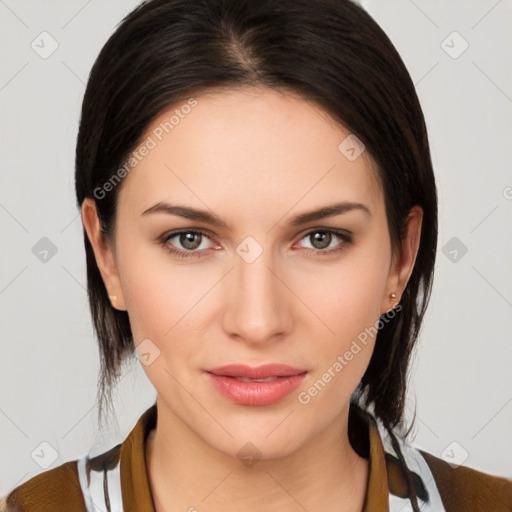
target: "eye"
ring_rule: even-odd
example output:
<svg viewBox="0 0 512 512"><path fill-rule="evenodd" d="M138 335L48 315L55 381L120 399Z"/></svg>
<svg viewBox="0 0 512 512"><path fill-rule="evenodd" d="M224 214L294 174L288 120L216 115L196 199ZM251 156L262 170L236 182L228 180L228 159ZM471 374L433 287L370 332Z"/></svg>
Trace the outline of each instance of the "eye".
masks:
<svg viewBox="0 0 512 512"><path fill-rule="evenodd" d="M210 240L207 234L203 231L187 230L180 230L182 231L177 231L164 235L160 241L161 245L166 246L169 252L181 257L196 257L201 256L201 253L209 247L202 246L205 238ZM184 251L170 242L174 239L176 239L175 243L185 249Z"/></svg>
<svg viewBox="0 0 512 512"><path fill-rule="evenodd" d="M160 239L159 243L167 248L169 253L173 254L180 258L197 257L205 256L205 251L210 247L202 245L206 239L211 241L207 233L199 230L182 230L172 232L165 235ZM314 247L305 247L305 251L310 251L315 255L330 255L341 250L345 249L347 245L353 242L352 236L349 232L327 229L316 229L309 232L299 240L310 240ZM334 247L329 249L332 243L334 243ZM174 239L177 239L172 243L170 242Z"/></svg>
<svg viewBox="0 0 512 512"><path fill-rule="evenodd" d="M330 254L345 249L347 244L351 244L353 240L351 233L336 230L324 229L316 229L309 232L300 240L309 240L312 246L311 248L306 247L306 250L310 250L319 255ZM331 247L330 249L326 250L324 249ZM330 245L334 242L334 246ZM340 246L340 240L342 241Z"/></svg>

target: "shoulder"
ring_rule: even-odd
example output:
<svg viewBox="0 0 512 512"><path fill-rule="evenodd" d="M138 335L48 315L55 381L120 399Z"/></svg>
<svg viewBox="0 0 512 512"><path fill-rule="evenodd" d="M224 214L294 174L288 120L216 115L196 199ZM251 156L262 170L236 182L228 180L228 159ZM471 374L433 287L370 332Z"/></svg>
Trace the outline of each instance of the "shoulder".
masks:
<svg viewBox="0 0 512 512"><path fill-rule="evenodd" d="M144 437L156 423L156 403L141 416L125 441L98 455L92 455L98 450L98 446L93 447L88 454L77 460L72 460L50 470L43 472L11 490L8 494L0 498L0 512L56 512L60 511L71 512L87 512L86 500L90 510L104 510L105 500L109 500L109 505L121 503L121 454L124 453L126 457L125 468L127 472L125 479L128 489L135 479L130 473L135 459L138 471L136 478L144 480L144 447ZM98 498L103 505L99 506L96 501ZM136 450L135 458L132 452ZM117 486L112 482L118 482Z"/></svg>
<svg viewBox="0 0 512 512"><path fill-rule="evenodd" d="M462 510L468 512L512 512L512 481L505 478L488 474L466 466L453 467L445 461L423 450L419 450L429 467L433 475L442 500L447 512L458 511Z"/></svg>
<svg viewBox="0 0 512 512"><path fill-rule="evenodd" d="M86 512L87 508L85 504L84 489L88 489L92 479L97 484L99 477L101 489L105 483L103 479L106 472L115 468L119 465L122 444L118 444L109 450L92 458L87 456L79 460L70 461L50 470L43 472L10 491L0 502L0 512L37 512L58 511L62 510L76 512ZM99 507L94 507L99 511Z"/></svg>
<svg viewBox="0 0 512 512"><path fill-rule="evenodd" d="M63 463L62 465L39 474L10 491L0 502L0 512L46 512L50 510L66 510L80 512L86 510L79 481L77 467L77 460Z"/></svg>
<svg viewBox="0 0 512 512"><path fill-rule="evenodd" d="M410 485L414 486L422 510L436 512L442 510L446 512L512 512L512 480L482 472L467 466L454 466L413 444L398 431L391 434L378 420L377 425L385 454L390 500L394 501L395 510L404 510L404 501L409 500L408 494ZM396 448L400 448L397 453Z"/></svg>

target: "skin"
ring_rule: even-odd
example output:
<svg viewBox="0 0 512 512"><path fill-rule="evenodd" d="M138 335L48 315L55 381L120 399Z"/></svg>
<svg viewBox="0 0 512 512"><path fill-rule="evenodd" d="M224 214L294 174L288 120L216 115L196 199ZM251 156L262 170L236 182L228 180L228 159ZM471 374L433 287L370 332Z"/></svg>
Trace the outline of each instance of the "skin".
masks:
<svg viewBox="0 0 512 512"><path fill-rule="evenodd" d="M147 441L146 462L156 510L242 511L362 511L368 476L368 460L358 456L349 443L347 431L350 397L367 368L374 346L374 338L305 406L297 397L319 379L365 328L372 326L399 300L412 271L418 248L422 217L421 207L411 209L401 253L392 253L381 187L368 151L351 162L337 147L351 133L314 104L288 93L273 90L245 88L210 92L195 98L199 104L129 173L120 186L115 239L109 244L102 239L93 199L85 199L81 215L109 295L115 295L114 307L128 312L136 346L147 338L161 352L144 370L157 392L158 422ZM242 406L229 401L212 387L202 370L237 361L256 366L273 361L309 370L299 389L270 406ZM220 227L164 213L142 214L161 200L206 210L225 221L229 227ZM293 227L288 223L293 216L342 200L366 204L372 215L356 210ZM254 238L264 251L250 264L235 251L248 235ZM236 455L248 441L258 448L262 458L249 468ZM160 245L159 240L173 229L204 230L209 236L186 240L177 236ZM324 242L314 239L315 230L337 229L352 232L352 244L333 235ZM145 138L176 109L175 105L149 125ZM169 253L169 247L202 255L182 259ZM319 254L340 247L342 251Z"/></svg>

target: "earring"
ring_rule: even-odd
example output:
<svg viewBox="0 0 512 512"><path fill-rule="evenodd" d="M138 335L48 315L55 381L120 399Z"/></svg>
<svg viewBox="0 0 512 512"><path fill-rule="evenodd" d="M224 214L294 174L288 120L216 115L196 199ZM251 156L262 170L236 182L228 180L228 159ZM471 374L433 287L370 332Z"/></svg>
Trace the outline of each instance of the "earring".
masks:
<svg viewBox="0 0 512 512"><path fill-rule="evenodd" d="M391 293L390 296L391 299L395 299L396 298L396 294L395 293Z"/></svg>
<svg viewBox="0 0 512 512"><path fill-rule="evenodd" d="M117 296L116 296L112 295L114 296L109 296L109 298L112 303L116 300L117 300Z"/></svg>

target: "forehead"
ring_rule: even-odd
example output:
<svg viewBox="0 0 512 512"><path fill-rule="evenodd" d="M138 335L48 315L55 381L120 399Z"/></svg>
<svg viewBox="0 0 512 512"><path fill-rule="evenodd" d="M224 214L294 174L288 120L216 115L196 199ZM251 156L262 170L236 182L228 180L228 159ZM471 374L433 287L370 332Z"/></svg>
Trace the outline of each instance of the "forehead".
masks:
<svg viewBox="0 0 512 512"><path fill-rule="evenodd" d="M350 131L338 123L317 105L294 94L266 89L245 88L229 90L212 91L174 105L156 117L146 130L138 148L139 160L124 180L120 200L141 211L159 200L176 199L202 207L206 201L224 209L230 204L240 214L255 202L262 208L270 206L287 211L300 201L304 207L332 200L350 200L376 204L381 200L381 192L373 161L364 150L357 159L347 158L346 147Z"/></svg>

